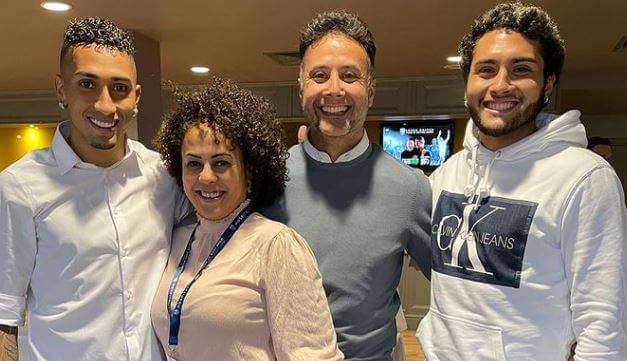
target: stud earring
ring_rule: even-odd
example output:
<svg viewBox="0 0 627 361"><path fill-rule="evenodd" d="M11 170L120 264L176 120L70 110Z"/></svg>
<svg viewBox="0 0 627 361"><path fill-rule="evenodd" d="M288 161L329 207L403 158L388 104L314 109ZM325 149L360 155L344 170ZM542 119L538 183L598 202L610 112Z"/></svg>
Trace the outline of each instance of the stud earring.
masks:
<svg viewBox="0 0 627 361"><path fill-rule="evenodd" d="M67 106L61 101L58 101L58 105L61 110L65 110Z"/></svg>

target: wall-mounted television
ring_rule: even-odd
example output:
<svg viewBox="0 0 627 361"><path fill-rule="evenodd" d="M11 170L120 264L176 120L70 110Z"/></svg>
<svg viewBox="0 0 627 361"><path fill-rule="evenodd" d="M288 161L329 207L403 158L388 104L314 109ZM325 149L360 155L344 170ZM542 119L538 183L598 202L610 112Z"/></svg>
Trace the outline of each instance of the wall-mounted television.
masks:
<svg viewBox="0 0 627 361"><path fill-rule="evenodd" d="M393 122L381 122L381 145L384 151L406 164L414 168L418 168L429 172L434 170L453 154L454 132L454 123L451 121L393 121Z"/></svg>

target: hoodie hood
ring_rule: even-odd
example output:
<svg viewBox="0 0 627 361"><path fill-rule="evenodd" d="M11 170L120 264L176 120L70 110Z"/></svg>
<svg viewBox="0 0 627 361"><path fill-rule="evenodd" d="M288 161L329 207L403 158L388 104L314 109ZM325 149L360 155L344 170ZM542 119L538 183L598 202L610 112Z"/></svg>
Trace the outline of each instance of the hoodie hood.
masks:
<svg viewBox="0 0 627 361"><path fill-rule="evenodd" d="M580 121L580 111L572 110L558 116L546 113L540 113L535 120L537 130L532 134L511 145L493 152L481 145L478 138L479 131L472 119L467 122L463 145L466 152L466 161L470 163L472 171L468 175L464 191L469 202L475 203L475 210L479 207L481 200L490 195L490 173L495 162L504 161L512 161L528 157L531 154L543 152L549 147L559 144L563 146L587 147L587 140L584 126Z"/></svg>

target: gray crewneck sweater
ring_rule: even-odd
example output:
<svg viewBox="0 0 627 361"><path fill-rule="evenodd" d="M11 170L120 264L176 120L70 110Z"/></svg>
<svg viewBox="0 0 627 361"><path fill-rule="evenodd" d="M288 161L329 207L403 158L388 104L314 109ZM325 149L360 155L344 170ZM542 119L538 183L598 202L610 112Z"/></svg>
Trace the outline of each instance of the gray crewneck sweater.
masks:
<svg viewBox="0 0 627 361"><path fill-rule="evenodd" d="M347 360L391 360L390 353L396 342L395 315L401 302L396 291L400 278L403 260L403 251L407 251L429 278L430 274L430 243L431 193L428 181L422 172L407 167L385 153L372 143L366 152L353 160L341 163L321 163L308 156L301 145L292 146L288 163L290 180L287 185L285 196L273 206L263 211L265 215L289 225L306 239L316 255L338 337L339 345Z"/></svg>

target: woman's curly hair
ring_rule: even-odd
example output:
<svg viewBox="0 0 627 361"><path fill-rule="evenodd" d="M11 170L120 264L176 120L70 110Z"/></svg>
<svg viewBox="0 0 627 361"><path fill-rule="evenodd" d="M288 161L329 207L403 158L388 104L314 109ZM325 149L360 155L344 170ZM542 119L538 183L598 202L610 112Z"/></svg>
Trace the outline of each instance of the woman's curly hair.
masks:
<svg viewBox="0 0 627 361"><path fill-rule="evenodd" d="M176 179L178 184L182 186L182 164L181 147L186 132L196 125L205 124L214 132L220 134L233 145L241 149L251 188L248 194L252 204L256 208L272 204L284 191L287 178L286 160L288 156L286 147L282 141L282 129L271 104L264 98L254 95L248 90L241 88L229 80L215 77L200 90L186 91L175 87L174 92L177 103L176 109L165 116L154 142L170 174Z"/></svg>

